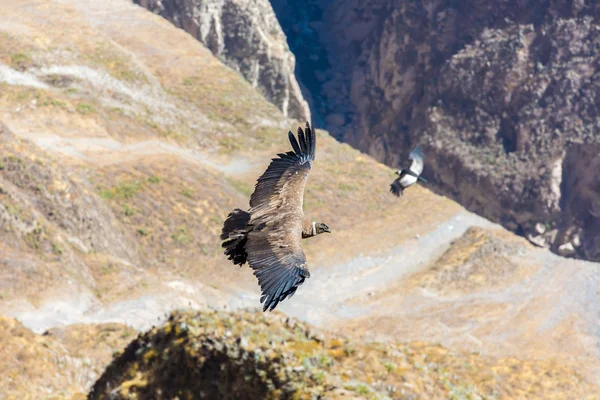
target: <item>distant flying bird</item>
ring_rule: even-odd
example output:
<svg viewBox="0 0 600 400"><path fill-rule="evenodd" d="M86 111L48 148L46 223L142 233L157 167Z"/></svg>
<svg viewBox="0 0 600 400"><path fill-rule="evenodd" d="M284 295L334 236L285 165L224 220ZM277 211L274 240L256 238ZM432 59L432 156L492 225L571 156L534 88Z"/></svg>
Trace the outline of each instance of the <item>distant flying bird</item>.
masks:
<svg viewBox="0 0 600 400"><path fill-rule="evenodd" d="M301 244L301 240L326 232L331 232L326 224L308 220L303 213L303 198L306 181L315 158L316 140L315 133L307 122L305 131L298 127L298 141L291 131L288 134L293 151L278 154L278 158L273 158L266 171L258 178L254 193L250 196L250 210L234 209L227 217L220 236L225 253L232 262L241 266L247 261L258 280L262 293L260 301L264 302L263 311L271 311L284 299L291 298L299 286L310 276Z"/></svg>
<svg viewBox="0 0 600 400"><path fill-rule="evenodd" d="M414 184L419 180L423 182L427 183L426 179L420 176L422 172L424 164L424 155L420 146L416 146L409 155L409 161L412 161L410 165L407 169L401 169L396 172L399 176L391 185L390 192L399 197L399 196L403 195L403 190Z"/></svg>

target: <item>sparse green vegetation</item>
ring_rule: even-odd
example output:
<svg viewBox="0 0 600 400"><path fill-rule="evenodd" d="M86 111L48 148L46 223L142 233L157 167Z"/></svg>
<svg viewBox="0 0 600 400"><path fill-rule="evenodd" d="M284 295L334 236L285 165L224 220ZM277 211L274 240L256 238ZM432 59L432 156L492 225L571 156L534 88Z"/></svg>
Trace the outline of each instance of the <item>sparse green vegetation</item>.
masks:
<svg viewBox="0 0 600 400"><path fill-rule="evenodd" d="M133 216L135 213L135 209L129 205L128 204L124 204L123 209L123 213L127 216Z"/></svg>
<svg viewBox="0 0 600 400"><path fill-rule="evenodd" d="M182 245L186 245L189 244L192 240L192 238L185 227L179 227L172 235L172 239L178 244Z"/></svg>
<svg viewBox="0 0 600 400"><path fill-rule="evenodd" d="M77 112L78 112L81 114L86 115L91 113L94 112L94 108L91 104L85 103L79 103L76 108Z"/></svg>
<svg viewBox="0 0 600 400"><path fill-rule="evenodd" d="M327 376L325 371L319 371L312 375L312 377L315 381L317 384L321 384L325 381L326 377Z"/></svg>
<svg viewBox="0 0 600 400"><path fill-rule="evenodd" d="M53 242L52 244L53 252L58 255L61 255L63 252L63 250L60 244Z"/></svg>
<svg viewBox="0 0 600 400"><path fill-rule="evenodd" d="M136 64L127 58L126 54L120 54L117 50L112 47L101 45L96 47L93 51L87 54L87 58L94 66L103 68L106 71L113 77L119 80L127 82L132 82L147 83L148 81L147 77L140 71L130 68Z"/></svg>
<svg viewBox="0 0 600 400"><path fill-rule="evenodd" d="M161 181L160 177L153 175L148 178L148 181L153 184L157 184L161 183Z"/></svg>
<svg viewBox="0 0 600 400"><path fill-rule="evenodd" d="M102 266L102 274L105 275L107 275L116 272L117 269L115 265L114 264L110 262Z"/></svg>
<svg viewBox="0 0 600 400"><path fill-rule="evenodd" d="M342 182L338 184L338 187L341 192L342 191L346 192L347 191L353 191L357 190L357 187L351 184L347 184L347 183Z"/></svg>
<svg viewBox="0 0 600 400"><path fill-rule="evenodd" d="M30 67L32 63L32 60L29 54L21 52L17 52L19 53L14 53L10 56L10 60L11 66L17 69L22 70L23 70Z"/></svg>
<svg viewBox="0 0 600 400"><path fill-rule="evenodd" d="M226 154L235 152L241 150L241 144L239 140L233 137L226 136L228 137L223 137L219 140L219 144L222 148L222 152Z"/></svg>
<svg viewBox="0 0 600 400"><path fill-rule="evenodd" d="M394 363L385 361L383 364L386 369L388 373L394 373L396 369L396 365Z"/></svg>
<svg viewBox="0 0 600 400"><path fill-rule="evenodd" d="M18 205L6 202L5 201L4 206L8 214L10 214L12 216L19 218L21 215L21 210L19 206Z"/></svg>
<svg viewBox="0 0 600 400"><path fill-rule="evenodd" d="M181 193L182 195L187 198L192 199L194 198L194 194L191 189L186 188L181 191Z"/></svg>
<svg viewBox="0 0 600 400"><path fill-rule="evenodd" d="M30 58L27 54L21 53L16 53L12 55L11 56L11 61L14 63L21 63L26 62L30 60Z"/></svg>
<svg viewBox="0 0 600 400"><path fill-rule="evenodd" d="M362 395L368 395L371 391L369 387L365 384L359 383L353 387L354 391Z"/></svg>
<svg viewBox="0 0 600 400"><path fill-rule="evenodd" d="M25 235L25 241L31 248L36 250L40 249L41 245L45 238L45 230L38 225L30 232Z"/></svg>
<svg viewBox="0 0 600 400"><path fill-rule="evenodd" d="M39 104L42 106L48 106L59 107L65 109L67 108L67 104L66 103L53 98L49 98Z"/></svg>
<svg viewBox="0 0 600 400"><path fill-rule="evenodd" d="M145 228L139 228L137 231L137 233L141 236L147 236L149 235L149 231Z"/></svg>
<svg viewBox="0 0 600 400"><path fill-rule="evenodd" d="M12 102L21 103L29 102L31 105L35 105L39 107L55 107L63 109L67 109L67 103L56 98L55 94L48 90L23 86L7 85L4 91L1 84L0 86L0 98L4 97L7 100Z"/></svg>
<svg viewBox="0 0 600 400"><path fill-rule="evenodd" d="M126 200L134 197L137 192L141 189L141 184L137 181L131 181L127 182L123 182L116 187L115 192L118 198Z"/></svg>
<svg viewBox="0 0 600 400"><path fill-rule="evenodd" d="M333 361L328 355L324 354L320 354L318 357L318 365L321 367L329 367L333 365Z"/></svg>
<svg viewBox="0 0 600 400"><path fill-rule="evenodd" d="M121 201L128 200L132 199L142 188L142 184L138 180L122 181L116 186L112 188L108 188L101 186L98 187L99 195L104 199L109 200L113 200L113 199ZM129 205L127 208L131 208Z"/></svg>
<svg viewBox="0 0 600 400"><path fill-rule="evenodd" d="M158 135L162 137L172 139L176 141L183 141L187 138L185 135L168 128L169 129L163 129L154 124L156 127L152 129L158 130Z"/></svg>
<svg viewBox="0 0 600 400"><path fill-rule="evenodd" d="M356 351L353 345L349 343L345 343L343 347L344 353L346 357L352 356Z"/></svg>
<svg viewBox="0 0 600 400"><path fill-rule="evenodd" d="M115 193L114 191L109 189L101 188L100 191L100 196L104 199L110 200L115 198Z"/></svg>
<svg viewBox="0 0 600 400"><path fill-rule="evenodd" d="M483 397L477 392L476 388L472 385L464 386L460 385L456 385L451 387L449 394L449 400L469 400L482 399ZM484 397L490 399L492 397Z"/></svg>

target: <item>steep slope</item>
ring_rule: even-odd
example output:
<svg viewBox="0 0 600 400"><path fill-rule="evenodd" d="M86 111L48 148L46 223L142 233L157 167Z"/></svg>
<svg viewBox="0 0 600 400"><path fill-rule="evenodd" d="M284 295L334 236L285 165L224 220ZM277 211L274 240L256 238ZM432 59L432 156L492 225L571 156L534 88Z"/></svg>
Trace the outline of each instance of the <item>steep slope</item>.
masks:
<svg viewBox="0 0 600 400"><path fill-rule="evenodd" d="M123 0L92 2L46 0L27 4L0 0L0 86L1 154L0 177L0 315L12 317L37 334L67 325L119 322L143 331L161 323L166 314L177 308L239 308L259 306L259 290L251 270L232 266L223 256L218 238L223 219L233 207L246 208L255 180L274 154L289 149L286 132L302 123L286 118L233 69L227 67L197 40L151 12ZM394 171L318 130L317 160L309 178L304 205L308 215L331 226L333 233L303 243L312 275L291 300L283 302L278 310L317 326L345 330L359 322L377 323L385 340L400 333L413 340L436 342L468 353L474 349L468 334L478 337L477 351L495 357L497 348L506 356L555 358L561 366L577 360L577 371L591 381L598 376L598 283L600 274L597 264L562 259L523 244L523 257L513 254L507 263L504 245L513 236L445 198L417 185L400 200L387 193ZM472 226L481 226L500 236L481 250L490 257L458 257L451 295L429 296L439 286L418 287L413 280L430 269L439 270L452 260L453 248L480 248L472 233L453 243ZM77 331L69 355L111 351L88 344L85 331ZM86 380L67 391L87 390L91 380ZM0 392L12 382L0 374ZM485 301L502 311L491 317ZM409 297L393 297L400 286ZM22 397L37 396L21 386ZM577 321L575 330L566 329L567 321ZM477 263L497 265L500 271L495 271ZM63 383L70 377L47 375ZM530 258L540 262L538 270L532 267ZM482 284L488 275L495 286ZM49 391L57 395L60 383ZM389 302L376 302L386 295Z"/></svg>
<svg viewBox="0 0 600 400"><path fill-rule="evenodd" d="M208 0L134 0L134 2L167 19L176 26L183 29L201 42L208 48L224 63L237 71L254 87L264 94L266 99L274 104L287 116L304 121L311 121L310 112L294 74L295 66L295 58L288 48L285 37L268 1L264 0L250 2L236 0L218 1Z"/></svg>
<svg viewBox="0 0 600 400"><path fill-rule="evenodd" d="M113 352L117 352L135 337L135 331L123 325L115 324L87 325L75 325L46 332L42 335L36 335L13 319L0 317L0 370L2 374L0 381L0 398L31 400L46 398L61 399L83 399L88 388L95 382L111 360Z"/></svg>
<svg viewBox="0 0 600 400"><path fill-rule="evenodd" d="M334 135L393 167L399 166L415 143L424 143L428 160L425 175L435 183L436 190L455 199L467 208L529 238L532 242L562 255L600 261L598 237L600 197L595 169L600 151L597 129L598 24L599 12L598 6L588 2L562 1L420 1L408 3L339 1L324 2L272 1L273 5L294 52L301 61L304 54L317 54L321 62L317 70L309 63L299 65L299 74L318 106L324 126Z"/></svg>
<svg viewBox="0 0 600 400"><path fill-rule="evenodd" d="M246 207L256 176L262 172L273 154L288 148L286 132L299 124L284 117L235 72L223 66L205 47L161 18L131 4L116 0L104 4L48 1L27 8L26 18L21 5L8 1L0 3L2 14L13 22L0 35L7 53L1 71L0 115L7 128L2 132L7 149L0 174L5 185L3 257L8 277L0 307L3 313L19 317L41 331L54 324L85 320L90 312L105 320L126 321L136 326L147 326L150 315L134 311L158 307L154 315L177 305L234 305L246 302L235 293L238 282L255 293L256 286L250 271L232 268L222 256L218 235L223 219L233 207ZM386 192L391 171L319 131L318 166L312 174L305 201L308 214L329 224L351 249L366 228L384 234L390 247L406 236L402 227L390 228L394 213L406 215L406 223L418 222L423 229L433 229L438 220L456 211L457 207L441 198L422 193L421 209L409 211ZM318 265L336 253L338 240L331 237L307 242L307 252ZM62 30L45 30L43 23L62 21ZM381 241L374 238L362 251L379 246ZM25 214L21 216L10 199L17 199ZM427 207L439 210L436 216L428 214ZM337 259L352 258L352 252Z"/></svg>

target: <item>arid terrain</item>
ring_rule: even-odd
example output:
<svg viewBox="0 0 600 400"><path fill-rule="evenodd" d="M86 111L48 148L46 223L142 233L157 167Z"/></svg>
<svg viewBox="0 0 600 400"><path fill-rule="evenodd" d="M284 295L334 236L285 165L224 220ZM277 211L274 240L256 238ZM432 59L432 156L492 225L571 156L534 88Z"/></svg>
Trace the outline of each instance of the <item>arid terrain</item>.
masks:
<svg viewBox="0 0 600 400"><path fill-rule="evenodd" d="M331 226L332 232L303 242L311 274L292 299L284 301L272 315L259 312L259 288L249 268L236 268L223 256L218 238L224 218L233 207L246 208L255 180L276 153L288 150L287 131L305 123L287 117L235 69L224 64L196 38L131 1L40 0L35 2L0 0L0 399L82 399L96 386L89 398L101 398L108 383L117 398L200 398L224 393L217 370L230 371L235 392L285 398L322 393L326 398L474 399L479 398L600 398L600 264L560 257L463 208L455 202L422 186L411 187L400 200L387 193L395 171L318 129L316 165L310 175L303 205L308 215ZM188 371L175 386L164 379L183 370Z"/></svg>

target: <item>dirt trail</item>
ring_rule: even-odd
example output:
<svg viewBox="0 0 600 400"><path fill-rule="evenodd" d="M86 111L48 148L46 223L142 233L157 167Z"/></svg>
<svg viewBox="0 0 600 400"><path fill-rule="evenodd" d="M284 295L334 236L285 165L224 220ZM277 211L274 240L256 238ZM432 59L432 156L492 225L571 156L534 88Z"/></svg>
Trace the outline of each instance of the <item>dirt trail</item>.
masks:
<svg viewBox="0 0 600 400"><path fill-rule="evenodd" d="M471 226L494 227L492 223L476 215L465 211L461 211L442 223L433 231L411 240L400 246L388 250L384 256L361 255L348 262L323 269L315 268L311 269L311 277L295 295L294 301L282 303L280 307L282 311L316 325L326 325L331 322L332 318L345 319L368 315L370 311L369 306L359 307L345 305L346 301L355 297L366 296L370 293L385 289L387 285L394 283L428 265L449 246L452 241L461 235Z"/></svg>
<svg viewBox="0 0 600 400"><path fill-rule="evenodd" d="M470 226L491 227L491 222L468 212L461 212L444 222L435 230L403 245L389 250L385 256L362 255L342 264L326 267L313 266L311 277L294 296L294 300L281 303L277 310L316 325L326 327L335 319L343 320L368 315L370 311L369 307L357 307L344 305L346 301L355 296L364 296L373 291L384 290L388 284L395 282L427 265ZM57 301L45 304L39 308L26 307L12 314L34 331L41 332L53 326L83 322L121 322L141 330L146 329L171 310L183 307L227 307L231 309L258 306L259 293L255 290L247 291L240 289L230 295L213 290L198 282L183 282L174 280L164 283L164 290L157 290L134 299L118 302L105 307L99 306L92 297L77 296L77 299Z"/></svg>
<svg viewBox="0 0 600 400"><path fill-rule="evenodd" d="M145 157L157 155L170 155L178 157L188 162L195 163L229 174L245 174L255 165L246 159L236 159L228 162L218 161L209 158L195 151L183 148L176 145L157 140L148 140L125 144L108 137L62 137L58 135L45 133L19 132L18 128L12 129L19 136L29 140L45 150L65 155L83 161L101 165L106 165L126 163Z"/></svg>

